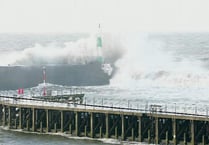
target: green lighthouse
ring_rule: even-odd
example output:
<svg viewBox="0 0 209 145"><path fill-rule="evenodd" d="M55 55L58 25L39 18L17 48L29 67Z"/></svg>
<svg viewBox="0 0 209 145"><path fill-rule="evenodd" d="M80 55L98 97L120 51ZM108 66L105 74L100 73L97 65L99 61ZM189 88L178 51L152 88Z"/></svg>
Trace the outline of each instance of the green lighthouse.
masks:
<svg viewBox="0 0 209 145"><path fill-rule="evenodd" d="M98 54L97 58L98 62L100 62L102 65L104 61L104 59L102 55L101 48L102 50L102 39L100 31L100 23L99 25L99 30L97 38L97 46L98 52L97 50Z"/></svg>

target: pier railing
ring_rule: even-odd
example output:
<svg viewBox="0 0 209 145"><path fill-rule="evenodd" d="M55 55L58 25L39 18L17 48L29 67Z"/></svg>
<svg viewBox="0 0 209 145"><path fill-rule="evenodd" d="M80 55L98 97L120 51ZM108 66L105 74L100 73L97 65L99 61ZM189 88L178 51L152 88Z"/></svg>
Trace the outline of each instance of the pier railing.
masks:
<svg viewBox="0 0 209 145"><path fill-rule="evenodd" d="M175 115L183 116L187 116L200 117L209 118L208 110L207 106L206 108L201 108L199 111L196 106L191 109L191 107L190 106L185 113L185 108L181 108L175 105L176 106L168 106L164 106L160 104L151 104L145 103L147 104L141 104L136 106L132 105L130 101L127 102L127 106L116 103L110 103L105 99L103 99L99 101L95 101L95 99L91 100L92 101L85 99L82 104L73 102L62 102L46 100L39 99L33 98L20 97L4 96L0 96L0 100L3 104L26 105L41 106L45 106L69 108L93 109L96 110L108 110L126 112L134 112L147 113Z"/></svg>

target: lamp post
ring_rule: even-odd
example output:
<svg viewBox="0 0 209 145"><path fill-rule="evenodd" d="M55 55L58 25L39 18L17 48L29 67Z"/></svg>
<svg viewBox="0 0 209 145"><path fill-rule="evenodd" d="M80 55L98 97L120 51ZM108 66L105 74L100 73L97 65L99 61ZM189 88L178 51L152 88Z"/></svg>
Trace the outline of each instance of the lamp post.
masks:
<svg viewBox="0 0 209 145"><path fill-rule="evenodd" d="M165 112L167 112L167 104L165 104Z"/></svg>
<svg viewBox="0 0 209 145"><path fill-rule="evenodd" d="M192 104L194 111L195 116L197 113L197 108L196 104Z"/></svg>
<svg viewBox="0 0 209 145"><path fill-rule="evenodd" d="M197 116L197 106L195 104L195 113Z"/></svg>
<svg viewBox="0 0 209 145"><path fill-rule="evenodd" d="M103 97L102 100L102 108L103 106L104 103L103 102Z"/></svg>
<svg viewBox="0 0 209 145"><path fill-rule="evenodd" d="M176 113L176 103L174 103L175 107L174 105L175 115Z"/></svg>
<svg viewBox="0 0 209 145"><path fill-rule="evenodd" d="M128 110L130 106L130 100L128 100Z"/></svg>
<svg viewBox="0 0 209 145"><path fill-rule="evenodd" d="M184 112L185 114L186 112L186 105L185 103Z"/></svg>

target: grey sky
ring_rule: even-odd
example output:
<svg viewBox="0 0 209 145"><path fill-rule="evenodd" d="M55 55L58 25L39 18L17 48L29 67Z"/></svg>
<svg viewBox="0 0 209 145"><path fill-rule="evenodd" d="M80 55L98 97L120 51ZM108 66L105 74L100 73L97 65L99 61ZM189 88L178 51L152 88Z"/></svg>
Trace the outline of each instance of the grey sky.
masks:
<svg viewBox="0 0 209 145"><path fill-rule="evenodd" d="M0 32L34 32L38 33L49 32L93 32L97 30L98 23L102 23L103 31L112 32L148 31L209 31L209 0L0 0Z"/></svg>

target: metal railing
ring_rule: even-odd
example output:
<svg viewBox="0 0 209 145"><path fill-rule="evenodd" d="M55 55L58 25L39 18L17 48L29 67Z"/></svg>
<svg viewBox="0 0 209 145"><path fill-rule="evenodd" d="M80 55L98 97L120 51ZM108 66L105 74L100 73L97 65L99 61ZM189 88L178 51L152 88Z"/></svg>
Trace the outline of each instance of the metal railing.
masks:
<svg viewBox="0 0 209 145"><path fill-rule="evenodd" d="M145 105L141 105L141 109L138 105L137 107L133 106L132 106L130 101L127 102L127 107L125 106L120 106L120 104L113 104L106 105L106 100L104 99L100 100L100 102L101 104L96 103L95 99L93 99L92 103L88 103L88 102L85 97L85 101L82 104L70 102L63 102L53 101L47 100L49 101L32 98L16 97L6 96L0 96L0 101L2 104L21 105L27 105L53 107L73 108L89 109L100 110L108 110L124 112L135 112L144 113L163 114L172 115L187 116L200 117L209 118L208 111L207 107L205 112L198 113L197 111L197 107L194 108L194 113L181 112L181 110L177 110L177 108L176 103L173 111L169 111L169 110L166 105L165 107L157 104L152 104L148 105L147 102Z"/></svg>

